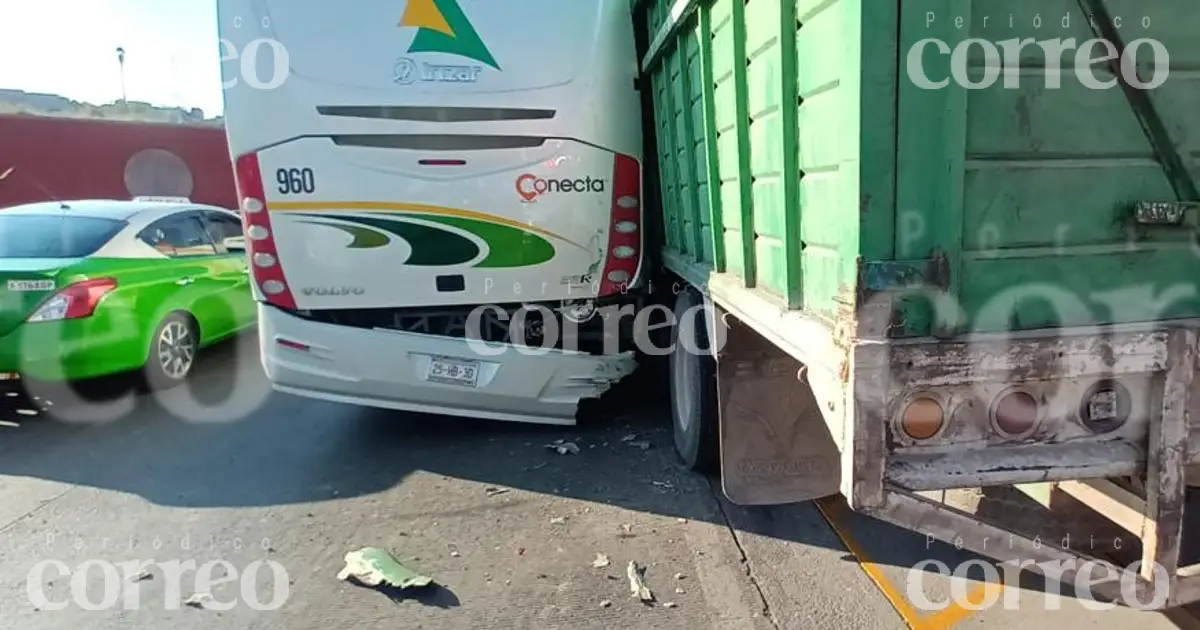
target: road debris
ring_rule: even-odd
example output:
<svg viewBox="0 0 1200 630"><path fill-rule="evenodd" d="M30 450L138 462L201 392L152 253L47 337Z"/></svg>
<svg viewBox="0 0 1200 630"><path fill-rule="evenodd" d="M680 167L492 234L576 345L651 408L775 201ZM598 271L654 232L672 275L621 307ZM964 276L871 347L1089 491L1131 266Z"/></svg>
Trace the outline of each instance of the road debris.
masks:
<svg viewBox="0 0 1200 630"><path fill-rule="evenodd" d="M673 602L665 602L663 605L664 608L675 608L676 604Z"/></svg>
<svg viewBox="0 0 1200 630"><path fill-rule="evenodd" d="M610 560L608 556L601 553L597 553L595 558L592 562L592 566L595 568L601 568L606 567L610 565Z"/></svg>
<svg viewBox="0 0 1200 630"><path fill-rule="evenodd" d="M603 608L608 608L612 606L612 602L609 600L603 600L598 604Z"/></svg>
<svg viewBox="0 0 1200 630"><path fill-rule="evenodd" d="M674 485L670 482L660 481L652 481L653 485L664 489L671 490L675 489Z"/></svg>
<svg viewBox="0 0 1200 630"><path fill-rule="evenodd" d="M686 579L687 576L683 573L676 573L673 577L677 580L682 580Z"/></svg>
<svg viewBox="0 0 1200 630"><path fill-rule="evenodd" d="M567 442L561 439L549 444L544 445L547 449L555 450L559 455L578 454L581 450L575 442Z"/></svg>
<svg viewBox="0 0 1200 630"><path fill-rule="evenodd" d="M139 582L151 580L154 578L153 574L146 570L143 570L138 573L130 577L130 582Z"/></svg>
<svg viewBox="0 0 1200 630"><path fill-rule="evenodd" d="M629 580L631 593L631 597L637 598L644 602L654 602L654 597L651 591L644 582L642 575L642 571L635 561L630 561L627 566L627 576Z"/></svg>
<svg viewBox="0 0 1200 630"><path fill-rule="evenodd" d="M207 593L196 593L187 598L183 603L185 606L196 609L205 609L205 602L213 600L213 597Z"/></svg>
<svg viewBox="0 0 1200 630"><path fill-rule="evenodd" d="M684 589L680 587L676 587L675 589L675 593L678 594L685 594L685 589Z"/></svg>
<svg viewBox="0 0 1200 630"><path fill-rule="evenodd" d="M385 585L403 589L413 587L425 587L433 582L432 578L421 575L404 566L385 550L369 547L345 554L346 565L338 575L338 579L345 581L354 580L366 586L374 587Z"/></svg>
<svg viewBox="0 0 1200 630"><path fill-rule="evenodd" d="M550 519L550 524L566 524L566 517L554 517Z"/></svg>
<svg viewBox="0 0 1200 630"><path fill-rule="evenodd" d="M489 497L501 495L509 492L510 490L506 488L489 487L485 489L485 492Z"/></svg>
<svg viewBox="0 0 1200 630"><path fill-rule="evenodd" d="M617 534L618 538L632 538L636 536L632 531L632 526L628 524L622 524L621 526L622 530Z"/></svg>
<svg viewBox="0 0 1200 630"><path fill-rule="evenodd" d="M638 448L642 450L648 450L651 446L651 442L643 440L641 441L635 441L629 442L629 445Z"/></svg>
<svg viewBox="0 0 1200 630"><path fill-rule="evenodd" d="M629 434L620 439L622 442L626 442L626 443L635 441L637 439L637 435L635 434Z"/></svg>

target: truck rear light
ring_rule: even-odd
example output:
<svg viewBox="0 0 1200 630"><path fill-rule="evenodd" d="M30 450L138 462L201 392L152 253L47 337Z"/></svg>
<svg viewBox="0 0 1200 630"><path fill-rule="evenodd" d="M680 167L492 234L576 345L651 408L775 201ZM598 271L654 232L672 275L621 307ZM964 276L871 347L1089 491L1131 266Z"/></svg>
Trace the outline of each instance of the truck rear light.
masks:
<svg viewBox="0 0 1200 630"><path fill-rule="evenodd" d="M93 315L101 299L118 287L117 280L110 278L101 278L74 283L66 287L48 299L26 320L31 323L88 318Z"/></svg>
<svg viewBox="0 0 1200 630"><path fill-rule="evenodd" d="M255 281L261 289L267 303L291 310L296 309L296 302L286 280L274 239L258 157L254 152L239 156L236 160L235 172L246 234L250 237L249 246L252 271ZM271 264L262 264L268 260Z"/></svg>
<svg viewBox="0 0 1200 630"><path fill-rule="evenodd" d="M1079 412L1081 422L1087 428L1096 433L1106 433L1114 431L1124 425L1131 415L1132 405L1131 397L1127 389L1116 381L1106 379L1095 384L1085 393L1082 399Z"/></svg>
<svg viewBox="0 0 1200 630"><path fill-rule="evenodd" d="M922 396L915 398L908 402L900 416L899 423L900 429L905 435L914 440L929 440L940 433L945 423L945 415L941 405L934 399Z"/></svg>
<svg viewBox="0 0 1200 630"><path fill-rule="evenodd" d="M608 253L603 271L598 295L602 297L624 292L637 275L641 262L641 244L640 226L642 218L640 198L641 194L641 167L637 160L629 156L617 154L614 160L613 188L608 245Z"/></svg>
<svg viewBox="0 0 1200 630"><path fill-rule="evenodd" d="M1022 390L1010 390L997 398L992 406L991 417L993 427L998 433L1007 438L1017 439L1029 436L1035 431L1039 423L1041 415L1041 407L1034 395Z"/></svg>

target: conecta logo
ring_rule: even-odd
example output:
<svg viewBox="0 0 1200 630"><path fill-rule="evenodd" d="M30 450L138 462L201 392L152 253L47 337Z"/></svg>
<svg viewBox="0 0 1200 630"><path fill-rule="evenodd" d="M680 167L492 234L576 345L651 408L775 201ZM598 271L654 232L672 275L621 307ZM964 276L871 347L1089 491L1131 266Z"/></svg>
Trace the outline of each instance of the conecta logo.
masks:
<svg viewBox="0 0 1200 630"><path fill-rule="evenodd" d="M527 172L516 179L516 189L524 203L532 203L539 197L548 193L582 193L586 192L601 193L606 192L605 180L588 176L583 178L541 178Z"/></svg>

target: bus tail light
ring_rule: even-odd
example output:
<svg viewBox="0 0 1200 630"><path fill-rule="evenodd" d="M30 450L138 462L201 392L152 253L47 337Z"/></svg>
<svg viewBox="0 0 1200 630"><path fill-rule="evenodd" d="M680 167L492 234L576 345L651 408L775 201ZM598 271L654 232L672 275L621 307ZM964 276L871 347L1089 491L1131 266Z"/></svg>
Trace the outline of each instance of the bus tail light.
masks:
<svg viewBox="0 0 1200 630"><path fill-rule="evenodd" d="M641 169L637 159L617 153L615 157L611 210L606 261L600 280L599 297L624 293L636 277L640 267L642 255L642 236Z"/></svg>
<svg viewBox="0 0 1200 630"><path fill-rule="evenodd" d="M239 156L236 160L235 172L250 261L254 279L268 303L281 308L296 310L296 303L281 266L278 262L279 258L270 220L258 157L254 152Z"/></svg>

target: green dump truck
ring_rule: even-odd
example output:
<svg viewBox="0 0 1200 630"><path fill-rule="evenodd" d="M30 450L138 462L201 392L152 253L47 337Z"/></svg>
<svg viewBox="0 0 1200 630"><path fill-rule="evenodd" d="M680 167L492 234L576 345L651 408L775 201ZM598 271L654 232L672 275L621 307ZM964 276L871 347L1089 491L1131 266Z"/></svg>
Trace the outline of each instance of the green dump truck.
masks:
<svg viewBox="0 0 1200 630"><path fill-rule="evenodd" d="M678 316L669 376L677 451L695 469L718 461L725 493L738 504L779 504L841 493L853 509L1002 560L1062 563L1098 558L1141 604L1163 609L1200 599L1200 567L1179 566L1188 466L1200 463L1196 363L1200 212L1200 13L1192 0L635 0L632 7L642 32L641 84L651 119L654 151L644 162L661 200L661 266ZM1100 540L1135 540L1142 564L1126 567ZM1071 532L1076 525L1088 533L1078 545L1045 544L1048 529Z"/></svg>

